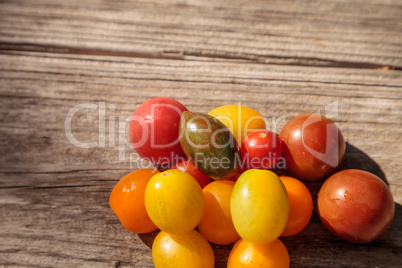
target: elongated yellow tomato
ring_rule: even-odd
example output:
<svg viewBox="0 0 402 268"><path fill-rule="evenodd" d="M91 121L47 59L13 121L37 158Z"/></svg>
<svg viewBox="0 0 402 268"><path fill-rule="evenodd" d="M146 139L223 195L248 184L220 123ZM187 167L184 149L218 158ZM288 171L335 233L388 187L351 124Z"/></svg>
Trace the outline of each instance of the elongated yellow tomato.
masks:
<svg viewBox="0 0 402 268"><path fill-rule="evenodd" d="M195 179L188 173L177 169L171 169L153 176L149 182L145 190L145 207L148 214L153 223L160 229L172 234L179 234L188 232L196 227L199 223L202 217L204 209L204 198L201 187Z"/></svg>
<svg viewBox="0 0 402 268"><path fill-rule="evenodd" d="M259 244L263 244L271 242L278 238L283 231L287 223L289 214L289 200L285 186L283 184L276 174L267 170L250 169L246 171L240 176L235 185L232 193L230 206L232 218L234 226L240 237L249 242Z"/></svg>
<svg viewBox="0 0 402 268"><path fill-rule="evenodd" d="M237 141L240 145L245 136L249 133L257 129L265 129L265 121L260 113L248 107L239 105L225 105L216 108L209 112L208 114L216 118L222 122L227 128L229 128Z"/></svg>
<svg viewBox="0 0 402 268"><path fill-rule="evenodd" d="M152 250L153 261L156 268L210 268L214 267L215 260L213 250L208 242L201 234L194 230L187 233L179 235L174 235L161 231L156 237L153 243Z"/></svg>

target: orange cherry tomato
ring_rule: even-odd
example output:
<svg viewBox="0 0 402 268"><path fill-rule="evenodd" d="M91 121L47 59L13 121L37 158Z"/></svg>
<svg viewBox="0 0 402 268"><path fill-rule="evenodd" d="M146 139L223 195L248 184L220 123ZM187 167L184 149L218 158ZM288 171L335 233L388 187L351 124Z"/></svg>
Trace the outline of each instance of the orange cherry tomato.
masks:
<svg viewBox="0 0 402 268"><path fill-rule="evenodd" d="M203 216L198 226L198 229L203 236L209 241L216 244L223 245L234 243L240 238L233 225L232 218L231 220L230 203L231 195L235 182L227 180L222 181L215 181L210 183L204 187L203 191L205 202L205 207Z"/></svg>
<svg viewBox="0 0 402 268"><path fill-rule="evenodd" d="M189 232L184 234L175 235L162 231L155 237L152 247L152 255L154 264L156 268L176 267L195 268L214 268L215 259L213 251L211 246L205 238L201 234L194 230Z"/></svg>
<svg viewBox="0 0 402 268"><path fill-rule="evenodd" d="M294 178L286 176L280 176L280 178L283 183L284 184L288 194L290 206L289 216L287 224L281 236L286 237L294 235L302 231L308 224L312 215L313 209L313 202L311 194L307 187L300 181Z"/></svg>
<svg viewBox="0 0 402 268"><path fill-rule="evenodd" d="M256 267L273 268L282 268L289 267L290 263L289 256L288 252L284 244L278 239L274 240L274 241L267 244L254 244L241 239L237 241L231 251L228 259L227 268L252 268Z"/></svg>
<svg viewBox="0 0 402 268"><path fill-rule="evenodd" d="M156 225L152 222L147 213L145 208L144 197L145 189L149 181L155 174L159 173L159 171L152 169L140 169L132 172L123 177L115 186L112 191L109 200L110 206L119 219L122 225L128 230L135 233L144 233L151 232L157 229Z"/></svg>

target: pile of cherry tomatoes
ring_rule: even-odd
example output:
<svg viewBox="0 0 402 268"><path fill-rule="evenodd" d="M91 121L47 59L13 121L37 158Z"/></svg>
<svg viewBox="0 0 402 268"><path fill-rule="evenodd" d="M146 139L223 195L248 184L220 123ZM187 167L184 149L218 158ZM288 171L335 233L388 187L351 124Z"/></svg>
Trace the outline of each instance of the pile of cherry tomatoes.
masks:
<svg viewBox="0 0 402 268"><path fill-rule="evenodd" d="M145 233L161 229L153 242L152 254L155 267L214 267L215 257L210 243L221 245L234 244L228 258L227 267L289 267L289 253L279 237L296 235L308 225L313 211L313 201L310 192L302 181L325 181L318 195L317 206L320 218L328 230L349 242L358 243L367 243L377 239L385 232L392 222L395 207L391 192L386 184L374 174L355 169L338 171L345 154L345 142L341 132L332 120L317 114L303 114L292 119L286 124L278 135L266 129L264 118L255 110L241 105L227 105L219 107L206 114L188 111L184 105L172 98L152 98L144 103L134 112L129 131L130 140L139 155L155 164L158 169L138 169L128 174L117 183L110 195L110 206L126 229L135 233ZM292 176L279 176L275 173L279 166Z"/></svg>

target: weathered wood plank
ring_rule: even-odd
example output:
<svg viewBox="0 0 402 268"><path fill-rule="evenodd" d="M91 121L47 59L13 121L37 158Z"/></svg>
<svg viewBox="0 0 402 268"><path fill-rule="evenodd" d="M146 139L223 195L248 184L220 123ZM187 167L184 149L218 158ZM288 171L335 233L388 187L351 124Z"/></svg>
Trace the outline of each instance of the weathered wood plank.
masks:
<svg viewBox="0 0 402 268"><path fill-rule="evenodd" d="M293 267L398 267L400 262L402 214L401 208L402 196L401 165L399 160L401 156L402 78L399 71L371 70L270 65L234 62L193 61L106 56L98 56L12 51L7 50L0 53L0 216L1 227L0 264L8 266L99 267L153 267L150 248L155 233L139 236L124 230L108 206L109 193L118 179L140 164L131 148L122 144L124 160L119 158L119 143L126 139L126 128L118 129L119 116L123 119L129 118L138 105L149 98L162 95L178 99L190 109L205 112L217 106L240 101L244 104L260 111L268 121L278 120L277 131L293 116L303 112L324 110L326 105L338 101L340 113L335 118L349 143L345 167L356 167L372 171L388 181L395 197L397 214L389 231L379 240L368 245L352 245L332 236L321 224L316 211L307 229L295 237L283 239L289 251ZM66 137L64 124L67 114L75 105L90 103L98 106L95 110L88 109L77 112L72 120L72 132L79 141L90 142L105 138L105 146L87 149L74 146ZM214 247L217 267L225 267L230 247ZM103 104L105 108L105 135L99 129L99 112ZM320 184L310 182L309 187L315 199ZM115 126L109 130L111 120L115 120Z"/></svg>
<svg viewBox="0 0 402 268"><path fill-rule="evenodd" d="M363 2L357 1L250 1L246 4L242 1L111 1L53 1L49 0L29 1L1 1L0 6L0 42L3 46L24 50L46 51L61 50L86 53L136 55L142 55L148 57L173 57L187 59L225 59L274 64L369 68L402 68L402 23L400 19L402 15L402 5L397 1L367 1Z"/></svg>
<svg viewBox="0 0 402 268"><path fill-rule="evenodd" d="M278 132L288 119L303 112L325 111L327 105L338 101L338 114L334 117L348 142L346 159L343 168L358 168L371 171L387 181L395 197L396 215L391 228L381 239L367 245L352 245L332 236L322 225L315 210L309 226L296 237L282 239L290 254L292 267L399 267L402 247L402 185L400 160L402 153L402 75L402 2L389 0L286 1L197 1L193 0L181 1L98 1L0 0L0 226L0 267L153 267L150 248L156 232L140 236L130 233L123 228L108 206L109 193L117 180L133 169L145 166L127 143L127 125L125 121L143 101L156 96L168 96L179 100L191 110L206 112L219 105L240 102L261 112L267 121L269 129ZM72 117L72 134L80 142L98 142L94 148L79 148L67 139L65 121L70 110L81 104L92 104L92 109L79 110ZM216 268L225 267L231 246L220 247L213 245L216 256ZM315 202L320 183L307 183Z"/></svg>

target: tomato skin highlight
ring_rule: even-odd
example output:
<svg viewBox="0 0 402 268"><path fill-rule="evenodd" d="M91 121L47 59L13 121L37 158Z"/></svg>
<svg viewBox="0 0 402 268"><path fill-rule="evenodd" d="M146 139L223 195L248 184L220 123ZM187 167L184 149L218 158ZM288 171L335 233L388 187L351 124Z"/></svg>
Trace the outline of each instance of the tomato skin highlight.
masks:
<svg viewBox="0 0 402 268"><path fill-rule="evenodd" d="M155 174L159 173L159 171L152 169L139 169L141 170L136 170L124 176L114 187L110 195L109 202L110 206L124 227L128 230L135 233L146 233L151 232L157 229L156 225L152 222L147 213L145 207L144 195L146 187L149 181Z"/></svg>
<svg viewBox="0 0 402 268"><path fill-rule="evenodd" d="M285 186L283 184L276 174L267 170L250 169L243 173L236 182L232 193L230 207L233 223L240 237L249 242L259 244L263 244L271 242L279 237L282 233L287 223L289 214L289 200Z"/></svg>
<svg viewBox="0 0 402 268"><path fill-rule="evenodd" d="M157 174L152 177L145 190L145 207L148 214L153 223L160 229L172 234L182 234L190 231L198 225L202 217L204 209L204 198L201 187L195 179L188 173L176 169L172 169Z"/></svg>
<svg viewBox="0 0 402 268"><path fill-rule="evenodd" d="M129 137L135 151L143 158L157 165L167 165L175 161L180 158L184 157L184 153L179 142L179 126L181 113L188 110L183 104L173 99L166 97L157 97L146 101L139 106L133 115L129 127Z"/></svg>
<svg viewBox="0 0 402 268"><path fill-rule="evenodd" d="M274 133L268 130L257 130L248 134L242 141L241 150L242 158L245 165L247 169L272 169L278 163L280 158L282 155L282 143L278 136Z"/></svg>
<svg viewBox="0 0 402 268"><path fill-rule="evenodd" d="M320 219L329 231L347 241L360 244L371 242L381 237L390 226L394 217L395 211L395 205L391 191L384 181L375 175L362 170L352 169L337 172L326 180L322 186L318 194L317 205Z"/></svg>
<svg viewBox="0 0 402 268"><path fill-rule="evenodd" d="M171 169L178 169L186 172L193 176L197 181L200 185L202 189L203 188L212 181L211 180L207 175L206 175L199 170L188 160L183 160L173 165Z"/></svg>
<svg viewBox="0 0 402 268"><path fill-rule="evenodd" d="M283 156L286 162L286 168L297 178L306 181L316 181L323 180L338 169L344 158L346 147L344 139L341 132L333 121L323 116L316 114L307 113L298 116L288 121L280 132L279 137L283 143Z"/></svg>
<svg viewBox="0 0 402 268"><path fill-rule="evenodd" d="M205 208L203 216L198 226L199 232L209 241L215 244L222 245L230 244L235 242L240 238L233 225L230 209L230 199L235 182L227 180L222 181L214 181L207 185L203 190L205 202Z"/></svg>
<svg viewBox="0 0 402 268"><path fill-rule="evenodd" d="M286 176L281 176L279 177L285 186L288 194L290 204L290 208L288 221L286 227L280 237L286 237L295 235L303 230L308 224L311 218L314 207L313 206L313 202L311 194L308 188L300 181L294 178Z"/></svg>
<svg viewBox="0 0 402 268"><path fill-rule="evenodd" d="M206 239L201 234L194 230L187 233L179 235L174 235L161 231L155 238L152 247L152 251L153 261L156 268L180 268L184 267L189 268L213 268L215 263L215 257L212 248Z"/></svg>
<svg viewBox="0 0 402 268"><path fill-rule="evenodd" d="M278 239L266 244L253 244L242 239L241 239L237 242L236 242L230 253L228 260L227 268L252 268L256 267L273 268L288 268L290 264L289 255L287 250L284 244Z"/></svg>

